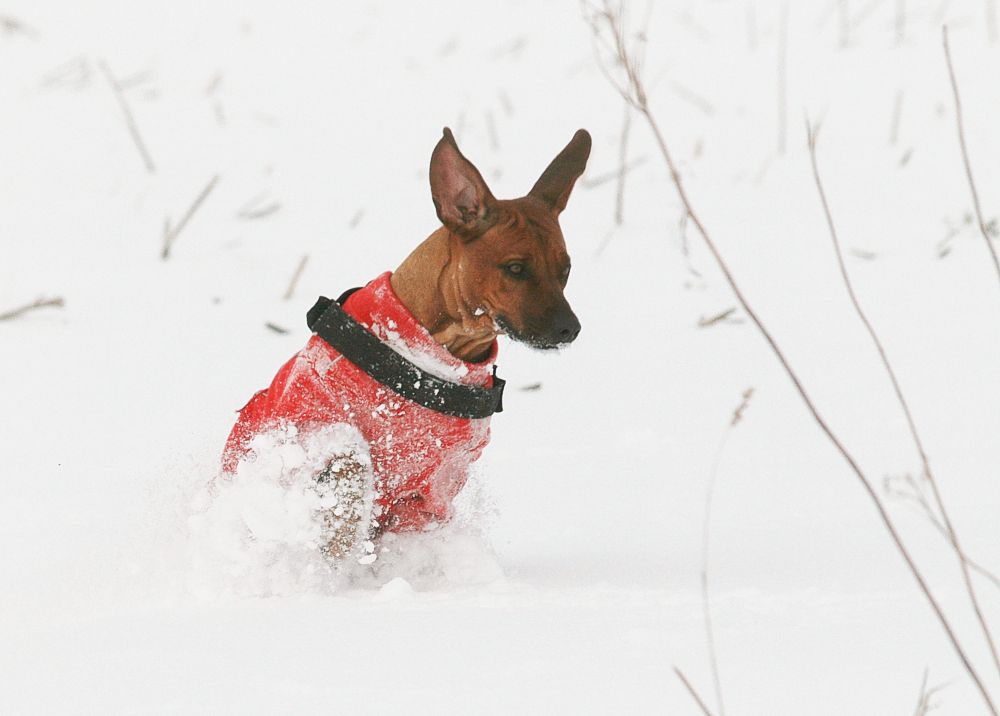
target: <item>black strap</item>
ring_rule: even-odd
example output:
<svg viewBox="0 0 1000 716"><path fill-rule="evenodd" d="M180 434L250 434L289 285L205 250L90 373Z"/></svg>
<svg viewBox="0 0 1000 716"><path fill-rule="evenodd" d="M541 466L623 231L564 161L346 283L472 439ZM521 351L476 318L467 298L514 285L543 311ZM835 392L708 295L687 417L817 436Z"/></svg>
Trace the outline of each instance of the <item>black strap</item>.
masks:
<svg viewBox="0 0 1000 716"><path fill-rule="evenodd" d="M485 418L502 411L502 398L505 381L498 377L494 368L492 388L464 385L444 380L428 373L399 354L343 310L342 304L358 288L345 292L336 302L321 296L306 315L309 328L355 365L375 380L403 397L425 407L450 416L464 418Z"/></svg>

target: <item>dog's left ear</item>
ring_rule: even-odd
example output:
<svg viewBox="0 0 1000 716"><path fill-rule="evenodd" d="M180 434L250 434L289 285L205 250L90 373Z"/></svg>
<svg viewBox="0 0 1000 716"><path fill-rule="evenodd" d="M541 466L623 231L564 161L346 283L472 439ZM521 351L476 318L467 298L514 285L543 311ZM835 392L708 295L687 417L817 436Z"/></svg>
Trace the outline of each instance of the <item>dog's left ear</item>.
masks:
<svg viewBox="0 0 1000 716"><path fill-rule="evenodd" d="M575 134L571 141L548 166L528 194L547 203L558 215L565 207L576 181L584 173L592 144L591 137L586 130L580 129Z"/></svg>

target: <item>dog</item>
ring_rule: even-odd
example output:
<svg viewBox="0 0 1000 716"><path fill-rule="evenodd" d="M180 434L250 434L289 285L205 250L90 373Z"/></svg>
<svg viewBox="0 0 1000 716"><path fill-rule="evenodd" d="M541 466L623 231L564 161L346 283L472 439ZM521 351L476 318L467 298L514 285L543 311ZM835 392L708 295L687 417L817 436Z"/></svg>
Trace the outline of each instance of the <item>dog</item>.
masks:
<svg viewBox="0 0 1000 716"><path fill-rule="evenodd" d="M450 520L453 500L466 482L468 470L488 442L490 414L501 410L502 382L495 374L498 334L546 351L573 343L582 327L563 293L570 274L570 260L558 220L590 155L591 137L581 129L548 166L526 196L511 200L496 200L477 168L463 155L447 127L431 155L429 176L433 202L441 225L395 269L333 301L321 298L307 319L315 334L278 372L268 388L259 392L243 407L224 447L223 472L237 478L241 462L257 459L258 436L272 430L290 430L295 440L325 441L330 429L338 431L315 467L314 486L326 499L320 548L333 560L375 561L374 543L382 533L430 529Z"/></svg>

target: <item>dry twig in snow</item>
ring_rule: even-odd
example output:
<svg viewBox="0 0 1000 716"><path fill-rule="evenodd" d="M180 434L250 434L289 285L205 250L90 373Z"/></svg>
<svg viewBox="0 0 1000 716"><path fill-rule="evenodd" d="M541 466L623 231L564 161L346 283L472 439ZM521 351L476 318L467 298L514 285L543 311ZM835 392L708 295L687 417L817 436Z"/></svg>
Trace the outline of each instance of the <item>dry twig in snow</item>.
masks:
<svg viewBox="0 0 1000 716"><path fill-rule="evenodd" d="M922 680L917 706L915 712L915 716L926 716L938 705L932 703L931 698L944 688L946 684L941 684L929 687L927 682L929 670L925 669Z"/></svg>
<svg viewBox="0 0 1000 716"><path fill-rule="evenodd" d="M903 99L903 92L900 88L897 92L894 103L890 127L890 134L889 139L891 146L897 143L901 118Z"/></svg>
<svg viewBox="0 0 1000 716"><path fill-rule="evenodd" d="M700 317L697 323L699 328L709 327L721 322L727 322L733 315L736 311L736 307L732 307L709 317Z"/></svg>
<svg viewBox="0 0 1000 716"><path fill-rule="evenodd" d="M308 254L304 254L301 258L293 275L286 291L283 297L283 300L287 301L291 299L299 279L305 268L308 261Z"/></svg>
<svg viewBox="0 0 1000 716"><path fill-rule="evenodd" d="M168 258L173 244L192 217L214 188L220 178L219 175L215 175L202 190L183 216L175 228L172 228L168 219L165 226L161 256L164 260Z"/></svg>
<svg viewBox="0 0 1000 716"><path fill-rule="evenodd" d="M127 128L143 160L145 167L149 173L155 173L155 166L152 158L140 134L132 112L124 96L121 85L112 73L106 62L102 59L98 61L99 67L109 83L113 91L125 118Z"/></svg>
<svg viewBox="0 0 1000 716"><path fill-rule="evenodd" d="M983 217L979 196L973 177L965 138L959 92L950 52L947 26L942 26L943 46L955 103L957 128L961 152L973 202L975 213L979 228L991 256L999 281L1000 279L1000 260L989 234L986 223Z"/></svg>
<svg viewBox="0 0 1000 716"><path fill-rule="evenodd" d="M622 168L612 171L608 171L588 177L581 176L578 182L578 186L587 189L593 189L618 178ZM647 161L647 157L641 156L625 164L624 171L627 174L641 166Z"/></svg>
<svg viewBox="0 0 1000 716"><path fill-rule="evenodd" d="M45 307L58 307L60 308L64 306L64 300L61 296L48 299L40 298L30 303L0 314L0 321L16 319L27 312Z"/></svg>
<svg viewBox="0 0 1000 716"><path fill-rule="evenodd" d="M946 541L950 541L948 531L927 499L921 486L910 474L902 476L887 476L884 480L884 488L887 494L898 499L915 504L924 516ZM971 557L963 550L962 556L969 568L989 581L1000 590L1000 578ZM894 483L899 479L906 484L907 489L897 488Z"/></svg>
<svg viewBox="0 0 1000 716"><path fill-rule="evenodd" d="M993 637L981 608L969 571L968 559L963 552L956 530L945 507L936 477L932 471L926 451L907 400L880 338L859 302L845 264L843 254L829 205L819 173L816 156L817 127L809 126L807 121L808 145L813 175L832 241L839 271L854 310L872 341L892 386L894 393L906 420L908 428L922 467L924 477L930 487L933 498L950 543L959 561L965 589L998 673L1000 673L1000 663Z"/></svg>
<svg viewBox="0 0 1000 716"><path fill-rule="evenodd" d="M713 716L711 712L707 707L704 702L682 672L675 666L672 668L677 676L700 709L704 716Z"/></svg>
<svg viewBox="0 0 1000 716"><path fill-rule="evenodd" d="M710 606L709 579L709 558L711 513L718 468L729 437L735 427L740 423L755 390L751 387L743 392L739 405L734 409L730 421L721 438L710 469L706 491L702 530L702 559L701 582L703 617L706 633L706 638L710 664L719 716L724 716L725 712L722 694L721 681L719 674Z"/></svg>
<svg viewBox="0 0 1000 716"><path fill-rule="evenodd" d="M603 8L593 8L589 20L599 41L608 46L603 33L610 35L614 59L625 76L624 84L615 79L603 64L602 70L619 94L629 100L646 121L659 149L680 199L692 223L700 235L741 307L754 324L775 355L815 422L847 464L874 507L884 528L930 606L964 668L993 716L1000 716L989 693L961 643L941 605L933 593L889 514L885 503L864 471L823 417L774 337L746 299L726 261L695 211L685 189L680 174L658 122L650 107L639 64L634 59L626 42L620 14L605 1Z"/></svg>
<svg viewBox="0 0 1000 716"><path fill-rule="evenodd" d="M267 201L269 195L265 192L255 196L240 208L237 213L238 218L245 220L255 220L264 218L279 211L281 207L281 203L275 200Z"/></svg>
<svg viewBox="0 0 1000 716"><path fill-rule="evenodd" d="M628 102L624 102L624 114L619 146L619 166L617 174L617 184L614 219L617 226L622 226L624 219L624 205L625 183L627 172L627 158L628 140L631 123L631 107Z"/></svg>

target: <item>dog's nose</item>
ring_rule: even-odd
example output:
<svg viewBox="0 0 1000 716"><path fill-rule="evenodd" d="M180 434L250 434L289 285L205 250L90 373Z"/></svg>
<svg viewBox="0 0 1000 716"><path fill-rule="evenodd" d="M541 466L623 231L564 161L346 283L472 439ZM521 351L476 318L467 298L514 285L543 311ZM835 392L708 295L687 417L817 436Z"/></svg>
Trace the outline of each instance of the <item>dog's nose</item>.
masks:
<svg viewBox="0 0 1000 716"><path fill-rule="evenodd" d="M556 328L556 335L558 343L569 343L575 340L580 332L581 326L576 316L571 313L565 317Z"/></svg>

